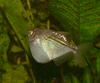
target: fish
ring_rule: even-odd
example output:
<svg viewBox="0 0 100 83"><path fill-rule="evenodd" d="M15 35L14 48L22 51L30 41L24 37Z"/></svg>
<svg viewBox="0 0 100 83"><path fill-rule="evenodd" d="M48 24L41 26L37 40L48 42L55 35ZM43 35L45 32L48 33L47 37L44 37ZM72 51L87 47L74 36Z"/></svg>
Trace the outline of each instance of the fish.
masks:
<svg viewBox="0 0 100 83"><path fill-rule="evenodd" d="M65 36L65 32L50 30L51 29L46 29L34 28L36 29L32 29L28 31L28 36L30 48L31 52L33 57L37 62L42 64L47 63L51 61L53 61L58 64L59 62L59 64L65 61L66 60L63 60L67 58L67 54L71 52L71 53L75 54L78 48L77 46L68 34L66 35Z"/></svg>

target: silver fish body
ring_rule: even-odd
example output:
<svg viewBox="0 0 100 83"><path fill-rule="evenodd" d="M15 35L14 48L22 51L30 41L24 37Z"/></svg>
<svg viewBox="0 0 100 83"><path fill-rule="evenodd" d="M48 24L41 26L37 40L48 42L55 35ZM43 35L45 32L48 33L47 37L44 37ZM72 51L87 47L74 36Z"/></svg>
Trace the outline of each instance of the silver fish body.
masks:
<svg viewBox="0 0 100 83"><path fill-rule="evenodd" d="M60 61L56 59L59 58L63 58L64 55L70 52L76 53L77 47L75 44L70 38L66 37L65 36L65 35L60 32L56 32L51 30L43 29L33 29L35 30L30 30L28 34L30 47L31 52L33 57L37 62L42 63L47 63L53 60L53 61L57 61L55 60Z"/></svg>

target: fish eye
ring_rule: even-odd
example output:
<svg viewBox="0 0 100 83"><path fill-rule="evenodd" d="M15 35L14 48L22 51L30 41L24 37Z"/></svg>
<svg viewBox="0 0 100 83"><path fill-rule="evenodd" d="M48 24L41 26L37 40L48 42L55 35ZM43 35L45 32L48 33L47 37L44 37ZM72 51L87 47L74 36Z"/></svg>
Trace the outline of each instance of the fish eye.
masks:
<svg viewBox="0 0 100 83"><path fill-rule="evenodd" d="M31 29L29 32L28 30L28 37L32 36L33 32Z"/></svg>

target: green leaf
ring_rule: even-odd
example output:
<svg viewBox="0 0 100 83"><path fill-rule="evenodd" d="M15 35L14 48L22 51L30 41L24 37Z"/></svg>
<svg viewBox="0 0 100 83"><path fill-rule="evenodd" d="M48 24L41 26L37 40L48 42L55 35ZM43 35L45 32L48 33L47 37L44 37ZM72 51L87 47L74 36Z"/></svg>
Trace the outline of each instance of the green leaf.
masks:
<svg viewBox="0 0 100 83"><path fill-rule="evenodd" d="M87 69L89 68L85 69L83 76L83 83L93 83L93 81L91 73L89 69Z"/></svg>
<svg viewBox="0 0 100 83"><path fill-rule="evenodd" d="M8 48L10 41L9 36L8 38L7 31L4 29L7 27L4 23L4 20L2 15L0 11L0 58L3 58L6 62L7 58L6 56Z"/></svg>
<svg viewBox="0 0 100 83"><path fill-rule="evenodd" d="M24 8L20 0L12 0L14 1L10 0L4 1L5 0L0 0L0 11L2 11L3 15L3 16L8 24L10 28L8 29L14 32L21 44L22 48L24 48L25 51L30 58L31 54L29 48L27 36L28 26L29 28L28 21L27 22L23 16L23 13L25 13L24 10ZM29 63L28 57L26 55L27 59L26 57L27 60L27 63ZM33 75L32 76L33 81L35 79ZM30 73L34 74L33 73L33 72ZM28 66L30 66L29 64ZM31 71L31 69L29 70Z"/></svg>
<svg viewBox="0 0 100 83"><path fill-rule="evenodd" d="M98 74L100 74L100 52L98 52L96 63L97 71Z"/></svg>
<svg viewBox="0 0 100 83"><path fill-rule="evenodd" d="M100 14L99 16L100 10L100 6L99 5L100 1L99 0L97 4L97 0L87 0L89 1L85 0L81 0L80 3L80 42L93 42L93 41L96 36L96 35L100 33L100 20L99 22Z"/></svg>
<svg viewBox="0 0 100 83"><path fill-rule="evenodd" d="M80 83L76 76L72 75L72 83Z"/></svg>
<svg viewBox="0 0 100 83"><path fill-rule="evenodd" d="M49 5L49 10L51 15L60 23L61 27L61 29L66 31L70 33L76 42L78 43L80 41L76 38L79 38L79 7L78 9L79 5L79 1L75 0L50 0Z"/></svg>
<svg viewBox="0 0 100 83"><path fill-rule="evenodd" d="M23 6L22 5L20 0L12 0L14 1L10 0L4 1L5 0L0 0L0 6L2 6L2 10L4 13L6 19L11 27L12 30L13 28L13 30L16 34L20 41L22 45L28 54L29 52L29 48L28 45L29 47L28 43L27 36L28 22L23 18L22 14L24 10ZM9 3L10 1L10 5Z"/></svg>
<svg viewBox="0 0 100 83"><path fill-rule="evenodd" d="M4 69L6 69L6 73L4 75L3 73L2 83L24 83L28 81L29 79L28 75L23 66L19 66L15 69L14 69L7 63L4 64Z"/></svg>
<svg viewBox="0 0 100 83"><path fill-rule="evenodd" d="M71 78L71 76L69 74L68 76L64 76L64 82L67 83L72 83Z"/></svg>
<svg viewBox="0 0 100 83"><path fill-rule="evenodd" d="M95 37L99 32L100 34L100 20L99 22L100 14L99 16L100 11L100 7L99 5L100 1L94 0L88 0L90 1L85 0L81 0L80 3L80 11L79 8L79 4L78 0L73 0L75 1L71 0L51 0L49 4L50 6L49 5L50 14L57 19L57 20L61 25L61 26L65 28L63 29L69 32L75 37L77 37L74 39L79 40L77 39L79 36L78 37L80 31L80 40L79 41L83 43L84 42L92 42Z"/></svg>

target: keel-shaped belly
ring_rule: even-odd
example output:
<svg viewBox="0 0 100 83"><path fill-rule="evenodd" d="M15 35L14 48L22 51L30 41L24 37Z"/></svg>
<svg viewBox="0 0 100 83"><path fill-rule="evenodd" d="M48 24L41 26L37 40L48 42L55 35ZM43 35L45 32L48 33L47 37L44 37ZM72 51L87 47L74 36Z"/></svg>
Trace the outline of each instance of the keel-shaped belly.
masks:
<svg viewBox="0 0 100 83"><path fill-rule="evenodd" d="M50 60L55 60L56 58L63 57L63 55L67 54L67 53L71 52L75 53L76 52L75 48L76 50L76 46L75 44L71 44L66 38L67 42L65 41L64 43L64 40L60 40L60 37L59 38L57 34L57 38L55 34L55 33L58 34L60 33L55 32L50 30L50 32L48 30L47 31L48 32L50 33L48 33L47 34L45 29L45 31L43 30L40 31L39 29L40 33L37 31L36 32L33 36L31 32L31 34L29 38L30 42L30 47L32 55L37 62L42 63L46 63L52 61ZM59 35L60 36L62 37L62 34ZM63 37L65 38L64 34ZM72 43L72 40L71 41Z"/></svg>

